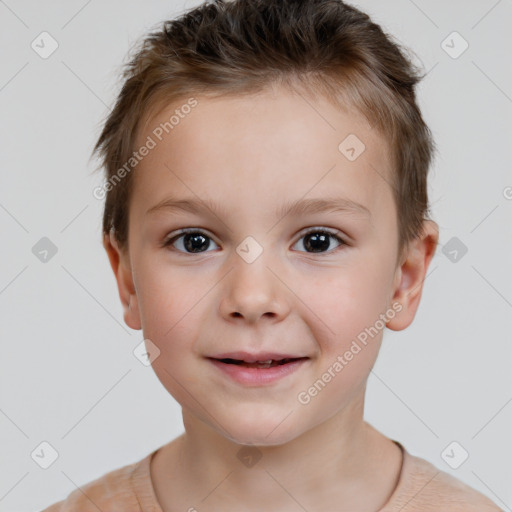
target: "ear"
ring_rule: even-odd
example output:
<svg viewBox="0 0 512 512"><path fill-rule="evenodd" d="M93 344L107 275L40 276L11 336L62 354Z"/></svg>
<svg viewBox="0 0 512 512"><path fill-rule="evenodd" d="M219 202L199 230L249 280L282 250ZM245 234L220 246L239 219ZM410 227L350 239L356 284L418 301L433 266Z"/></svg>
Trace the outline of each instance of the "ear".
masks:
<svg viewBox="0 0 512 512"><path fill-rule="evenodd" d="M112 229L109 234L103 236L103 245L106 251L117 282L118 289L124 313L124 321L132 329L137 330L141 330L141 323L137 297L134 285L128 251L120 248L114 234Z"/></svg>
<svg viewBox="0 0 512 512"><path fill-rule="evenodd" d="M399 331L404 329L410 325L414 318L420 302L424 282L428 268L437 247L439 236L439 231L438 226L433 220L426 220L423 224L423 229L422 234L411 242L407 248L400 264L396 271L394 283L392 303L400 303L402 308L398 314L387 323L387 327L392 330Z"/></svg>

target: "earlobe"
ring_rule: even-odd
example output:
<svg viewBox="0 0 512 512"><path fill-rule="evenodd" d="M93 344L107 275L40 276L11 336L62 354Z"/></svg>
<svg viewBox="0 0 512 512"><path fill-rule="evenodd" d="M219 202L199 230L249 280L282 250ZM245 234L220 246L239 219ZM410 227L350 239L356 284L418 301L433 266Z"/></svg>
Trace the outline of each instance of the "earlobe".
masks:
<svg viewBox="0 0 512 512"><path fill-rule="evenodd" d="M103 245L106 251L117 283L119 295L123 309L124 322L132 329L137 330L141 330L141 323L137 297L135 290L128 251L120 248L112 229L108 235L104 234L103 239Z"/></svg>
<svg viewBox="0 0 512 512"><path fill-rule="evenodd" d="M428 268L433 257L437 246L439 236L438 225L433 221L427 219L424 223L422 235L410 242L405 255L404 259L396 272L394 287L394 294L392 298L393 303L397 302L401 304L401 309L399 313L386 324L389 329L398 331L407 328L412 322L418 308Z"/></svg>

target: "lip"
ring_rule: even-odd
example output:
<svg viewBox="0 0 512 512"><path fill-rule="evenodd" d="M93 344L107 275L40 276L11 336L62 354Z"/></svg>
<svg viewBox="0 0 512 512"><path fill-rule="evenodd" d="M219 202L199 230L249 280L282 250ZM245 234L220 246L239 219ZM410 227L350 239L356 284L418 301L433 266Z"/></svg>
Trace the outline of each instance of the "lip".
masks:
<svg viewBox="0 0 512 512"><path fill-rule="evenodd" d="M252 363L260 361L276 360L289 359L298 359L306 356L280 353L269 352L251 353L243 351L238 351L236 352L224 353L212 356L209 356L209 358L218 359L233 359L243 361L248 363Z"/></svg>
<svg viewBox="0 0 512 512"><path fill-rule="evenodd" d="M240 384L251 386L259 386L273 383L295 372L308 362L309 358L304 357L284 364L266 368L251 368L234 364L225 363L214 358L208 358L212 363L216 367L236 382ZM287 357L279 357L278 359L284 359ZM267 360L274 358L268 356ZM238 359L240 358L230 357L233 359ZM257 361L263 359L255 359Z"/></svg>

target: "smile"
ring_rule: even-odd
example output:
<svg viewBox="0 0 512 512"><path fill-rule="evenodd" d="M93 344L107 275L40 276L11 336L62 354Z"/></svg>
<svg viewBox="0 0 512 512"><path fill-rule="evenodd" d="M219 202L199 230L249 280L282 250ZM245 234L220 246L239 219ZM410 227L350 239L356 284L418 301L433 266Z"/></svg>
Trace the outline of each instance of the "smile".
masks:
<svg viewBox="0 0 512 512"><path fill-rule="evenodd" d="M263 385L272 383L289 375L296 371L301 367L305 365L309 358L303 357L301 358L287 358L280 360L275 360L271 359L264 361L249 362L228 358L219 359L209 358L213 365L233 380L241 384L248 385Z"/></svg>

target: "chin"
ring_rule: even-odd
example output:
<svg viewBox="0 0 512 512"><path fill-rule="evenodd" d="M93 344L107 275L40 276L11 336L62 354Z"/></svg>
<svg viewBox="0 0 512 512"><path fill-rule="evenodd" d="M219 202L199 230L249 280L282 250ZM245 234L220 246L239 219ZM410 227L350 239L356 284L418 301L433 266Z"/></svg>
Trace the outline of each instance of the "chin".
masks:
<svg viewBox="0 0 512 512"><path fill-rule="evenodd" d="M262 417L254 418L255 421L231 422L229 426L229 435L223 434L233 442L242 445L259 446L259 447L284 445L299 436L301 432L297 430L297 424L293 425L293 423L284 417L274 415L265 422Z"/></svg>

